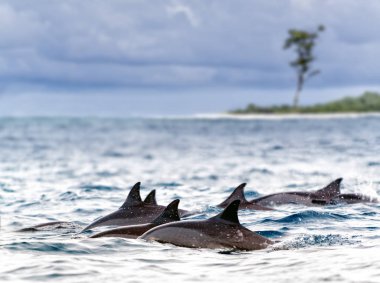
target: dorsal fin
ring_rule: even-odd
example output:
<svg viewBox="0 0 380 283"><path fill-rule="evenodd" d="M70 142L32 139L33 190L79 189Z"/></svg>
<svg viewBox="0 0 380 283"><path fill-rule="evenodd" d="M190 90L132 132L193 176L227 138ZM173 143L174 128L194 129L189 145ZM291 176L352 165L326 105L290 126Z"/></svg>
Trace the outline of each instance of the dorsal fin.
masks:
<svg viewBox="0 0 380 283"><path fill-rule="evenodd" d="M177 199L173 201L172 201L157 218L152 221L152 223L159 225L166 223L180 220L180 217L178 211L178 205L180 201L181 200Z"/></svg>
<svg viewBox="0 0 380 283"><path fill-rule="evenodd" d="M156 195L156 190L152 190L147 196L143 202L146 204L153 205L157 206Z"/></svg>
<svg viewBox="0 0 380 283"><path fill-rule="evenodd" d="M242 204L248 202L245 197L244 194L244 189L246 185L246 183L243 183L238 186L238 187L237 186L228 198L217 206L220 207L225 207L229 205L232 201L236 200L240 200Z"/></svg>
<svg viewBox="0 0 380 283"><path fill-rule="evenodd" d="M342 181L342 178L338 178L322 189L316 191L315 194L322 198L323 199L330 199L335 197L339 195L340 193L340 185Z"/></svg>
<svg viewBox="0 0 380 283"><path fill-rule="evenodd" d="M240 204L240 200L234 200L219 214L216 216L212 218L217 219L221 219L238 224L240 224L238 217L238 209Z"/></svg>
<svg viewBox="0 0 380 283"><path fill-rule="evenodd" d="M127 198L123 204L120 208L126 208L126 207L138 205L142 203L142 200L140 194L140 187L141 183L139 182L137 182L132 188L129 193Z"/></svg>

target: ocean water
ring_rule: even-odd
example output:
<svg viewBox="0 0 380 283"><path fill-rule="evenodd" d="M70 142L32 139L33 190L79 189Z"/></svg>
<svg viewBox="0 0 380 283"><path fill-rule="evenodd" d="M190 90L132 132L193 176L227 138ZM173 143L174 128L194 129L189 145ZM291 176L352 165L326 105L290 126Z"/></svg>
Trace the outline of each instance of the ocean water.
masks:
<svg viewBox="0 0 380 283"><path fill-rule="evenodd" d="M220 118L156 119L44 118L0 118L0 196L1 218L0 243L0 282L160 282L164 281L245 282L315 282L319 281L346 282L380 282L380 204L341 205L324 207L282 206L273 211L241 211L239 215L241 223L250 229L279 242L266 250L246 252L183 248L138 240L111 238L88 239L91 233L79 234L80 228L97 218L115 210L121 205L133 184L142 181L142 198L152 189L156 189L158 202L164 205L176 198L181 198L180 207L198 212L190 218L205 219L219 212L215 205L223 201L241 182L247 182L246 194L248 199L274 192L319 189L336 178L344 177L342 191L364 193L375 197L380 194L380 118L375 116L361 116L323 119L295 117L291 119L251 119L241 120ZM24 233L14 232L19 228L55 220L72 221L73 225L63 229Z"/></svg>

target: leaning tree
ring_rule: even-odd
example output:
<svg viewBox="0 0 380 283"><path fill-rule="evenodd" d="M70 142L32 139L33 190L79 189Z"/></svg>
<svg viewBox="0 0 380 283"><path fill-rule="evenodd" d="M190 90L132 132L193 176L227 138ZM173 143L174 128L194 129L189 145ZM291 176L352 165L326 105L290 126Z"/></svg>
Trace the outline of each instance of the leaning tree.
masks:
<svg viewBox="0 0 380 283"><path fill-rule="evenodd" d="M289 35L287 39L285 40L284 49L288 49L293 47L297 55L296 59L290 62L291 67L295 68L297 75L297 82L296 91L294 96L293 105L294 109L298 109L299 98L305 82L308 79L320 73L320 71L316 69L312 69L311 65L315 59L313 53L313 49L316 43L316 39L317 39L320 32L324 31L325 27L323 25L319 25L316 31L312 32L304 31L306 30L291 29L288 31Z"/></svg>

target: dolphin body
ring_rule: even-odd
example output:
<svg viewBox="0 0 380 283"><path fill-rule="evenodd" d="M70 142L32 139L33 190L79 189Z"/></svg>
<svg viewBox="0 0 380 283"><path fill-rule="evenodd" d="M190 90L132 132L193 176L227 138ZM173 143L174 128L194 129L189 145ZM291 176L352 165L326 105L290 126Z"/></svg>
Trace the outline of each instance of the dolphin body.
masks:
<svg viewBox="0 0 380 283"><path fill-rule="evenodd" d="M319 190L310 192L294 191L289 192L279 193L272 194L255 199L249 202L254 204L268 206L288 204L301 204L310 206L330 204L331 200L335 199L341 194L340 189L340 185L342 181L342 178L339 178L329 184L325 187Z"/></svg>
<svg viewBox="0 0 380 283"><path fill-rule="evenodd" d="M132 188L126 200L120 208L116 211L105 216L100 218L84 228L81 232L97 227L102 226L111 226L109 225L122 226L133 225L150 223L154 220L164 211L165 207L157 204L155 197L155 190L152 191L147 197L144 202L141 200L140 191L140 182L137 182ZM180 216L186 216L190 214L187 210L179 210Z"/></svg>
<svg viewBox="0 0 380 283"><path fill-rule="evenodd" d="M95 234L89 238L110 237L118 237L135 239L143 234L147 231L155 227L163 224L181 220L180 219L178 209L179 200L178 199L171 202L159 216L150 223L138 225L134 225L117 228Z"/></svg>
<svg viewBox="0 0 380 283"><path fill-rule="evenodd" d="M62 229L72 228L76 225L72 222L64 221L53 221L51 222L50 222L39 224L33 226L22 228L16 231L17 232L28 232L47 231L51 230ZM152 190L147 196L144 201L145 204L157 205L157 203L155 197L155 190Z"/></svg>
<svg viewBox="0 0 380 283"><path fill-rule="evenodd" d="M36 225L20 229L15 232L30 232L45 231L49 231L59 229L64 229L75 228L76 226L75 224L71 222L61 221L51 221L53 222L49 222Z"/></svg>
<svg viewBox="0 0 380 283"><path fill-rule="evenodd" d="M193 248L227 249L246 250L255 250L264 249L275 242L261 236L250 230L244 227L239 223L238 212L240 200L235 200L228 205L220 214L206 220L190 221L191 220L170 223L161 225L148 231L138 238L150 241L156 241L162 243L167 243L179 246Z"/></svg>
<svg viewBox="0 0 380 283"><path fill-rule="evenodd" d="M239 209L243 209L262 210L272 210L274 209L270 208L254 203L248 201L245 197L244 193L244 189L246 185L246 183L241 183L238 187L237 186L231 194L226 200L221 203L217 205L217 207L224 208L226 208L232 201L236 200L240 200L240 202Z"/></svg>

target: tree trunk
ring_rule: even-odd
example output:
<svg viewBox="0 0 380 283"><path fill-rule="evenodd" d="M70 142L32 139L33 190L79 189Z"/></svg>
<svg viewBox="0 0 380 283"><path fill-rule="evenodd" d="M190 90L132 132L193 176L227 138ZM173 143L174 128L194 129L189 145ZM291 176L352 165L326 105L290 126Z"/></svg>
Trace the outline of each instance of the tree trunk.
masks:
<svg viewBox="0 0 380 283"><path fill-rule="evenodd" d="M297 86L293 101L293 106L294 110L296 110L298 109L300 93L301 93L303 87L304 79L302 74L298 75Z"/></svg>

